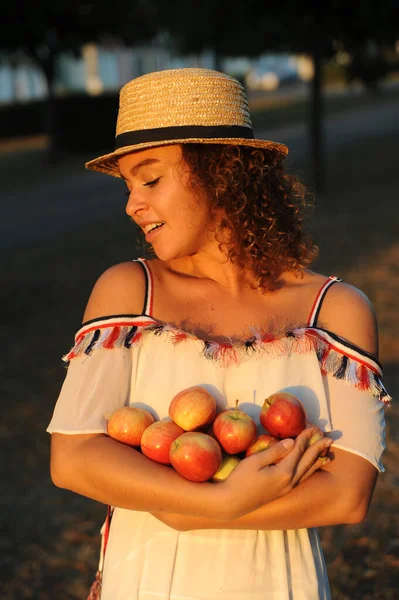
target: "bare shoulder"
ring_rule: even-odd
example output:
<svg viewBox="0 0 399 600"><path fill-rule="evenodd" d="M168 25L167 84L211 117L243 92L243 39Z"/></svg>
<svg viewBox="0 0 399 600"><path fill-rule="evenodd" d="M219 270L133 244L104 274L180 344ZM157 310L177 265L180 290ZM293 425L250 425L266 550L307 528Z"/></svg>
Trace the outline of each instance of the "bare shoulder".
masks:
<svg viewBox="0 0 399 600"><path fill-rule="evenodd" d="M146 284L143 270L140 264L134 261L130 261L115 265L106 270L99 278L95 284L89 298L83 318L83 322L93 319L106 316L126 314L141 314L144 302Z"/></svg>
<svg viewBox="0 0 399 600"><path fill-rule="evenodd" d="M328 291L325 297L319 316L319 325L342 337L348 341L356 345L367 352L377 357L378 355L378 334L377 321L374 309L368 297L360 290L351 284L341 282L332 286Z"/></svg>

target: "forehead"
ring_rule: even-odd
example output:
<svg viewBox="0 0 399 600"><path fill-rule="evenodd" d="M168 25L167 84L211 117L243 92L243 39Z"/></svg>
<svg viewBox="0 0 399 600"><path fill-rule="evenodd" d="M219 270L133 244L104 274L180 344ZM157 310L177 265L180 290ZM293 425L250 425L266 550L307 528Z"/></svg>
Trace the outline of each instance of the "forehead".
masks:
<svg viewBox="0 0 399 600"><path fill-rule="evenodd" d="M164 146L141 150L124 155L119 158L118 161L119 166L122 176L129 172L133 172L142 166L161 164L171 166L180 162L182 158L182 150L180 145L176 144L174 145Z"/></svg>

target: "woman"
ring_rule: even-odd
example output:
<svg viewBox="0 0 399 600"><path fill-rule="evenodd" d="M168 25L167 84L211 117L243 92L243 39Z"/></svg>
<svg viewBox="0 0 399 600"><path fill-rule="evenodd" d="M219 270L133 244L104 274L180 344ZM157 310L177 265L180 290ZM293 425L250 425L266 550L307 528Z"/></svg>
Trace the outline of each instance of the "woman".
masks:
<svg viewBox="0 0 399 600"><path fill-rule="evenodd" d="M328 580L316 526L360 522L367 514L384 448L383 403L389 400L381 382L375 315L366 296L351 286L307 269L317 250L301 225L306 193L296 180L284 172L285 145L254 139L245 96L239 82L223 74L203 69L183 69L147 74L127 84L121 91L115 152L86 163L88 168L124 179L128 193L126 213L140 227L157 258L117 264L102 275L92 291L75 345L65 358L71 364L48 430L52 434L51 473L55 484L114 507L105 554L101 598L111 600L134 598L202 600L329 599ZM167 418L169 403L178 391L199 384L214 394L219 410L238 404L258 422L262 401L277 390L294 392L305 405L309 421L327 433L323 439L310 446L311 426L293 440L285 440L242 461L223 483L191 483L176 472L107 437L106 417L116 408L132 402L152 408L160 419ZM318 456L334 442L330 460L321 461Z"/></svg>

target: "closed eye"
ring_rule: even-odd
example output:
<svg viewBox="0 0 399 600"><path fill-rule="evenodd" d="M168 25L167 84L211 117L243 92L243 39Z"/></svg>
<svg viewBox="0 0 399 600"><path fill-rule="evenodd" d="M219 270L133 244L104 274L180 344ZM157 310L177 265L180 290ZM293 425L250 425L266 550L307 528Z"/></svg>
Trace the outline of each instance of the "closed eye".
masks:
<svg viewBox="0 0 399 600"><path fill-rule="evenodd" d="M142 184L146 187L152 187L156 185L160 179L160 177L157 178L144 184Z"/></svg>

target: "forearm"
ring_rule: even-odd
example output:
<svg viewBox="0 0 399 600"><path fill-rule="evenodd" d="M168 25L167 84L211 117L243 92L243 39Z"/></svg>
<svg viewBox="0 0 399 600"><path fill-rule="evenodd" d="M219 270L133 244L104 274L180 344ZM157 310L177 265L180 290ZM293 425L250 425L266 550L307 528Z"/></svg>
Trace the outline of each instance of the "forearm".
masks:
<svg viewBox="0 0 399 600"><path fill-rule="evenodd" d="M313 475L311 479L303 483L286 495L263 506L255 511L236 519L227 521L217 521L211 518L185 517L176 515L171 523L176 529L186 530L205 529L230 529L253 530L282 530L307 528L338 524L349 520L349 516L345 516L345 507L334 497L326 492L325 480L330 475L326 473L318 472Z"/></svg>
<svg viewBox="0 0 399 600"><path fill-rule="evenodd" d="M318 470L307 480L297 486L287 494L266 504L254 511L235 519L223 521L216 521L211 518L187 518L177 515L159 516L165 522L177 530L212 529L276 530L298 529L359 522L365 517L376 481L377 471L371 464L356 456L343 452L336 451L336 464L331 463L326 468ZM342 460L344 460L348 470L342 470Z"/></svg>
<svg viewBox="0 0 399 600"><path fill-rule="evenodd" d="M335 483L333 475L327 471L321 470L313 474L311 478L299 485L287 495L269 503L257 510L237 520L229 522L229 526L240 529L283 530L308 528L340 524L348 522L352 519L347 499L344 494L340 497L335 488Z"/></svg>
<svg viewBox="0 0 399 600"><path fill-rule="evenodd" d="M336 524L342 521L341 513L345 512L327 490L329 486L326 480L330 477L328 473L317 472L309 480L298 486L288 494L267 504L252 512L233 520L221 521L210 518L188 517L181 515L170 515L165 519L163 515L154 514L175 529L183 531L201 529L269 530L279 530L298 529Z"/></svg>
<svg viewBox="0 0 399 600"><path fill-rule="evenodd" d="M193 483L186 480L171 468L154 462L128 446L121 444L103 435L89 436L67 436L53 433L52 446L52 477L55 484L103 503L127 509L154 512L169 512L206 517L214 516L214 504L219 492L213 483Z"/></svg>

